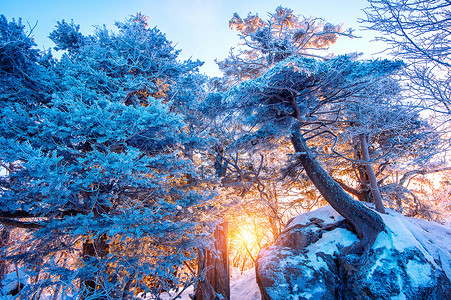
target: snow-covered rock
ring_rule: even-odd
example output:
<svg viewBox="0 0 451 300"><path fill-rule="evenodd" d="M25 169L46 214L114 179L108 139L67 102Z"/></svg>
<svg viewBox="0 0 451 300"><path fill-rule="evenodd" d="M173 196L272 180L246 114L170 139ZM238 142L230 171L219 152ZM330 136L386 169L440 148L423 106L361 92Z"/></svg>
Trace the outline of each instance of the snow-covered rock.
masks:
<svg viewBox="0 0 451 300"><path fill-rule="evenodd" d="M339 257L340 250L356 242L358 238L346 224L341 216L329 206L299 216L292 220L273 245L261 250L258 256L256 269L257 279L262 295L262 299L282 300L295 299L446 299L451 299L451 228L414 218L407 218L391 210L385 215L381 215L386 225L386 231L379 234L366 260L358 265L351 263L355 257ZM342 225L337 227L329 225L338 223Z"/></svg>

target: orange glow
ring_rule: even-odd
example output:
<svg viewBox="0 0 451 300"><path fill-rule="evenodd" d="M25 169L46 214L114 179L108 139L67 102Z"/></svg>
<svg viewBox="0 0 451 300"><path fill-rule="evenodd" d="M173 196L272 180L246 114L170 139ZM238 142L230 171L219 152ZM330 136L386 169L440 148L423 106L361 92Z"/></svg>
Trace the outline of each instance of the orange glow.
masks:
<svg viewBox="0 0 451 300"><path fill-rule="evenodd" d="M269 231L264 227L260 225L255 219L250 216L240 220L235 220L234 225L229 227L229 243L230 263L233 268L237 268L242 272L255 266L255 261L260 250L263 246L267 244L266 240L269 238L265 235Z"/></svg>
<svg viewBox="0 0 451 300"><path fill-rule="evenodd" d="M257 241L256 236L254 230L251 229L249 225L245 225L240 227L238 234L240 238L242 243L248 247L249 251L256 246L257 246Z"/></svg>

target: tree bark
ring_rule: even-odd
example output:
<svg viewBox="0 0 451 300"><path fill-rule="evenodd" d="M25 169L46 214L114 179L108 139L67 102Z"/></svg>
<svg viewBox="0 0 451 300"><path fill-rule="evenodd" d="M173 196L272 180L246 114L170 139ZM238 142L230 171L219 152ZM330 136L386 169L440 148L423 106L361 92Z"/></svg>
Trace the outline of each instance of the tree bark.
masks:
<svg viewBox="0 0 451 300"><path fill-rule="evenodd" d="M342 251L343 256L350 253L356 253L361 254L365 257L380 232L385 230L385 225L380 215L366 207L361 203L355 200L348 194L342 188L321 166L314 158L301 133L298 126L294 125L291 140L295 150L298 154L298 158L307 174L315 186L327 202L339 213L354 226L356 233L361 241Z"/></svg>
<svg viewBox="0 0 451 300"><path fill-rule="evenodd" d="M370 157L368 148L367 137L366 135L360 135L360 139L363 159L364 159L365 163L364 163L370 186L371 191L373 198L374 203L377 211L381 213L385 213L385 211L377 181L376 175L375 174L370 161Z"/></svg>
<svg viewBox="0 0 451 300"><path fill-rule="evenodd" d="M214 166L216 171L216 175L218 178L222 178L225 177L227 170L228 164L226 160L224 158L225 152L223 149L219 149L221 150L218 150L218 153L215 158Z"/></svg>
<svg viewBox="0 0 451 300"><path fill-rule="evenodd" d="M215 229L214 236L214 249L210 250L202 249L198 249L198 271L199 281L196 287L195 292L194 299L199 300L212 300L221 299L230 300L230 271L228 253L228 242L227 238L228 232L228 222L223 222ZM214 166L216 171L216 176L219 178L224 178L227 172L228 162L224 158L225 153L223 149L217 149L218 152L215 158ZM221 294L222 298L217 297Z"/></svg>
<svg viewBox="0 0 451 300"><path fill-rule="evenodd" d="M2 248L8 245L10 237L10 228L6 227L8 226L3 226L3 228L0 232L0 252ZM0 289L2 286L2 282L4 278L6 271L6 261L2 259L0 259Z"/></svg>
<svg viewBox="0 0 451 300"><path fill-rule="evenodd" d="M214 236L215 242L213 250L200 249L199 251L198 260L199 270L198 272L200 279L196 287L194 299L199 300L230 300L230 277L228 253L228 246L227 242L228 226L227 222L224 222L216 228Z"/></svg>
<svg viewBox="0 0 451 300"><path fill-rule="evenodd" d="M104 258L108 255L109 251L109 247L106 241L107 239L106 235L102 235L93 241L89 240L85 241L82 246L82 260L88 260L91 258L95 258L100 259ZM95 273L91 277L87 278L83 278L80 283L80 287L82 290L85 289L86 293L81 299L85 299L89 298L95 294L96 292L100 275Z"/></svg>
<svg viewBox="0 0 451 300"><path fill-rule="evenodd" d="M356 176L359 184L359 191L357 196L359 201L370 203L374 203L372 196L369 184L368 175L365 166L360 163L356 163L353 167ZM353 144L354 159L359 161L363 160L360 141L359 139L353 139L352 146ZM345 191L350 192L346 188Z"/></svg>

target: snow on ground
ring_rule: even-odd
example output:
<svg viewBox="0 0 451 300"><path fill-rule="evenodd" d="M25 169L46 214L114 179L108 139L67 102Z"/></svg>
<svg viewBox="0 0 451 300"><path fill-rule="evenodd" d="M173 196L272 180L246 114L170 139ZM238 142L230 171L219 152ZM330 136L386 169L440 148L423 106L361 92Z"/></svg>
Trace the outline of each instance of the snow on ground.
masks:
<svg viewBox="0 0 451 300"><path fill-rule="evenodd" d="M255 270L253 267L252 269L245 271L242 275L238 273L235 275L232 271L231 286L231 300L260 300L261 298L260 291L258 286L256 282L256 277Z"/></svg>
<svg viewBox="0 0 451 300"><path fill-rule="evenodd" d="M261 298L259 288L256 282L255 268L245 271L241 274L240 270L234 269L231 270L232 275L230 283L231 296L231 300L260 300ZM181 295L181 300L192 300L189 296L190 294L194 294L193 286L189 286ZM166 293L160 296L162 300L169 300L172 298ZM148 298L145 300L150 300L154 298Z"/></svg>
<svg viewBox="0 0 451 300"><path fill-rule="evenodd" d="M256 282L255 269L251 269L246 271L244 271L242 275L238 270L232 268L231 287L231 300L261 300L260 293L258 286ZM15 272L8 274L3 282L6 286L4 287L4 291L7 292L14 288L16 286L17 280ZM194 293L193 286L189 286L181 295L181 300L191 300L189 295ZM9 296L2 296L0 292L0 300L12 300L16 298L16 297L8 295ZM166 293L160 296L162 300L169 300L172 298ZM26 282L26 275L22 274L18 274L20 275L22 281ZM42 298L49 299L52 297L48 296ZM147 297L146 300L151 300L151 297Z"/></svg>

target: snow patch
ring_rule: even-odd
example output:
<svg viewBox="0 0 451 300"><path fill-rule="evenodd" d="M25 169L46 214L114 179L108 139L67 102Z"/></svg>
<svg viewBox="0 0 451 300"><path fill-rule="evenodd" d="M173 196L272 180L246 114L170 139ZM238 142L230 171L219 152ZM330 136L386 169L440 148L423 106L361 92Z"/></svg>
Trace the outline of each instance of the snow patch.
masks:
<svg viewBox="0 0 451 300"><path fill-rule="evenodd" d="M389 269L396 268L396 262L391 260L390 259L390 255L388 250L384 248L384 251L380 255L378 259L369 271L367 277L367 279L371 280L371 278L376 270L383 270L389 268ZM399 286L402 286L401 282L400 284L399 282ZM400 281L400 279L398 276L398 281Z"/></svg>
<svg viewBox="0 0 451 300"><path fill-rule="evenodd" d="M406 266L406 271L414 286L427 286L431 281L432 272L431 267L427 264L414 260L409 260Z"/></svg>
<svg viewBox="0 0 451 300"><path fill-rule="evenodd" d="M241 275L231 278L231 300L257 300L261 299L261 296L259 288L256 282L256 276L255 269L253 268L247 271L246 271Z"/></svg>
<svg viewBox="0 0 451 300"><path fill-rule="evenodd" d="M256 282L256 278L255 269L251 269L246 271L242 274L236 269L232 269L231 272L232 274L230 284L231 296L231 300L261 300L260 290ZM194 294L194 287L190 286L182 293L178 299L183 300L191 300L190 295ZM171 294L163 293L160 297L161 300L168 300L173 299L174 295L173 291ZM152 300L156 298L150 296L147 296L146 300Z"/></svg>
<svg viewBox="0 0 451 300"><path fill-rule="evenodd" d="M451 282L451 227L442 225L437 223L411 217L407 218L392 210L387 209L388 214L381 215L387 227L387 233L383 232L379 234L373 246L373 249L383 248L390 249L395 249L402 251L414 247L418 248L431 265L439 270L443 270ZM441 267L435 262L440 261Z"/></svg>
<svg viewBox="0 0 451 300"><path fill-rule="evenodd" d="M337 228L332 231L327 232L323 233L322 238L315 243L312 244L307 247L308 253L307 252L308 265L312 267L316 270L320 270L320 268L327 268L327 265L324 261L322 257L317 256L317 253L322 252L332 256L339 253L341 248L347 247L351 245L359 240L355 234L343 228Z"/></svg>
<svg viewBox="0 0 451 300"><path fill-rule="evenodd" d="M322 238L315 243L311 245L306 248L310 252L322 252L326 254L333 255L339 253L339 248L347 247L351 245L355 242L359 241L356 235L348 230L343 228L337 228L332 231L330 231L323 233Z"/></svg>
<svg viewBox="0 0 451 300"><path fill-rule="evenodd" d="M311 222L310 219L314 218L316 219L320 219L324 221L323 225L331 224L335 223L344 219L343 217L330 206L326 206L316 210L304 213L294 218L289 224L286 230L296 225L300 224L304 225Z"/></svg>
<svg viewBox="0 0 451 300"><path fill-rule="evenodd" d="M316 300L313 295L321 294L322 294L324 290L319 286L315 286L315 287L312 291L306 292L301 293L300 296L304 297L305 299L309 299ZM313 291L313 294L312 293Z"/></svg>

